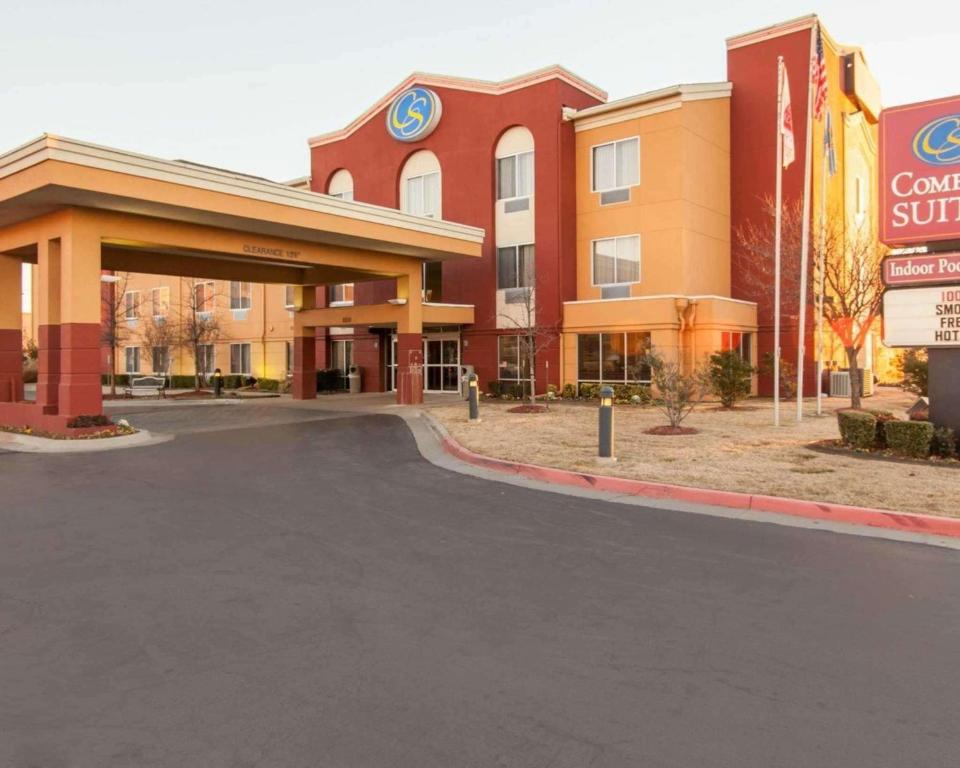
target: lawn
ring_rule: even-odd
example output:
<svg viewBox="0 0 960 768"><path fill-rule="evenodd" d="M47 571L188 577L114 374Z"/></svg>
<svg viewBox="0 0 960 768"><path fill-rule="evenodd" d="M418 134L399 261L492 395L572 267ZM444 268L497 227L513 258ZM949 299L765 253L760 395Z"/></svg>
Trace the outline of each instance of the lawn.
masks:
<svg viewBox="0 0 960 768"><path fill-rule="evenodd" d="M511 414L507 409L517 403L481 402L482 423L469 425L465 403L427 406L427 410L443 424L458 442L477 453L520 462L681 485L858 505L900 511L960 516L960 467L935 466L820 453L805 447L814 441L838 437L835 410L850 406L847 400L827 398L824 416L816 417L814 401L805 402L805 417L799 425L795 420L795 403L781 403L781 427L774 427L771 400L748 400L743 410L720 411L714 403L700 405L683 424L700 430L697 435L659 436L644 434L645 429L666 423L663 415L651 407L624 405L616 406L616 464L601 466L596 463L597 404L559 401L543 414ZM880 388L878 394L864 401L864 407L894 410L900 418L916 397L893 388Z"/></svg>

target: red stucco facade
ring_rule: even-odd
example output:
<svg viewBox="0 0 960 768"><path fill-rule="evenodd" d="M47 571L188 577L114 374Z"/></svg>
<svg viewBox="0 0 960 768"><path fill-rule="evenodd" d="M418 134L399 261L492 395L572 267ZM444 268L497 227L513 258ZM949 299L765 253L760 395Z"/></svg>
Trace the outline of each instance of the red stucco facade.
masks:
<svg viewBox="0 0 960 768"><path fill-rule="evenodd" d="M537 325L561 327L563 301L576 298L575 165L573 124L562 119L562 107L585 108L601 101L557 76L503 93L429 84L443 102L442 118L434 131L422 141L406 143L395 140L385 130L385 105L347 137L311 147L311 187L318 192L327 192L330 179L338 169L347 169L353 177L354 200L398 208L401 172L406 160L418 150L428 149L437 156L441 169L442 218L483 228L486 232L482 259L443 263L441 302L475 305L475 324L461 329L461 361L475 367L483 385L497 378L497 335L511 331L496 329L497 276L495 218L496 190L495 147L505 131L514 126L524 126L533 134L535 146L535 220ZM385 390L384 366L389 347L389 331L367 333L367 329L355 328L354 361L362 370L365 391ZM538 390L560 383L559 340L537 357ZM393 282L369 282L355 287L356 304L380 303L394 296Z"/></svg>

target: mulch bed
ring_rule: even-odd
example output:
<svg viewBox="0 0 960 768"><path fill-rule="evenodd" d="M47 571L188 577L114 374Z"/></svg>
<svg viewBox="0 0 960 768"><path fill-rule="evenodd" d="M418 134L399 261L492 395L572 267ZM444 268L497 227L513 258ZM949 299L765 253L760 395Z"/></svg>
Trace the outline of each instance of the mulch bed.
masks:
<svg viewBox="0 0 960 768"><path fill-rule="evenodd" d="M684 435L698 434L699 430L688 427L675 427L668 425L661 425L644 430L645 434L665 436Z"/></svg>
<svg viewBox="0 0 960 768"><path fill-rule="evenodd" d="M538 405L532 405L529 404L525 405L517 406L506 409L508 413L519 413L523 414L536 413L543 413L549 410L546 406Z"/></svg>
<svg viewBox="0 0 960 768"><path fill-rule="evenodd" d="M190 391L178 393L173 393L166 395L166 399L181 400L208 399L212 399L214 394L210 391L204 390L198 391Z"/></svg>
<svg viewBox="0 0 960 768"><path fill-rule="evenodd" d="M827 454L839 455L870 460L894 463L926 466L945 467L960 469L960 459L945 459L935 456L924 459L899 456L887 451L867 451L853 448L844 444L838 439L829 439L814 442L804 446L809 450Z"/></svg>

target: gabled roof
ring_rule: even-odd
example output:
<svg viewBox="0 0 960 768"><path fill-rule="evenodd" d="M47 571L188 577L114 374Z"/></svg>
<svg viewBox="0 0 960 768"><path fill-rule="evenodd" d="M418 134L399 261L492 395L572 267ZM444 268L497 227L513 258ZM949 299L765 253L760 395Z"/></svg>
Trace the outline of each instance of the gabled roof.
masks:
<svg viewBox="0 0 960 768"><path fill-rule="evenodd" d="M563 112L563 119L576 122L576 131L592 128L663 111L679 107L683 102L730 97L733 85L729 82L712 82L708 83L680 84L627 97L578 110L566 107Z"/></svg>
<svg viewBox="0 0 960 768"><path fill-rule="evenodd" d="M322 145L346 138L370 120L403 91L415 84L419 85L439 87L497 95L507 93L553 79L558 79L601 101L607 101L607 93L596 86L558 65L553 65L512 78L498 82L418 72L414 72L343 129L315 136L307 140L310 147Z"/></svg>

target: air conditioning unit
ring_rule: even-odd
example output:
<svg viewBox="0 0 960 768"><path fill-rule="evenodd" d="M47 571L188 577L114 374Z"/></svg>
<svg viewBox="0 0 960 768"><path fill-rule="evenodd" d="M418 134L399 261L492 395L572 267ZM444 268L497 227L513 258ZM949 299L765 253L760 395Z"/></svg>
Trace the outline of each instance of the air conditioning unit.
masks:
<svg viewBox="0 0 960 768"><path fill-rule="evenodd" d="M849 398L851 394L849 371L833 371L830 375L830 379L829 392L831 397L842 397ZM860 369L861 385L861 396L868 397L874 394L873 374L871 369Z"/></svg>

